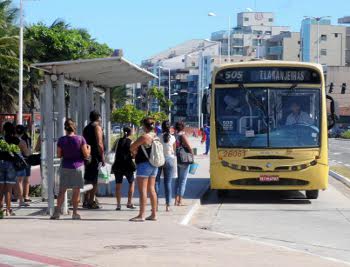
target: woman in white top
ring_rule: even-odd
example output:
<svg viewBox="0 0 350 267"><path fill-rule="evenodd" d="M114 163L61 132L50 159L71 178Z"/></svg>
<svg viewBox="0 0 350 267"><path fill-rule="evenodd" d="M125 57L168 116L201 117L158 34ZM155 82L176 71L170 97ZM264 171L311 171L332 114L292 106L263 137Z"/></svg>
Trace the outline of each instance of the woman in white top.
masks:
<svg viewBox="0 0 350 267"><path fill-rule="evenodd" d="M162 171L164 176L164 187L166 203L166 211L170 211L170 205L172 198L172 181L175 177L176 159L175 155L176 147L176 140L174 136L170 134L170 125L169 121L164 121L162 124L162 135L160 136L160 140L163 145L163 150L165 158L165 162L164 166L163 166L158 169L158 173L156 179L156 192L159 197L160 183L160 178Z"/></svg>

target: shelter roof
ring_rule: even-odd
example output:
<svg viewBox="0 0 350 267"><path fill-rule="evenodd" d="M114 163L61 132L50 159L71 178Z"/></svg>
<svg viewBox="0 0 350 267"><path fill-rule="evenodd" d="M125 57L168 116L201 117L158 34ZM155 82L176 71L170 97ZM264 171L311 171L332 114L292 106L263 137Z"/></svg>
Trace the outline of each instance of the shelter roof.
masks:
<svg viewBox="0 0 350 267"><path fill-rule="evenodd" d="M51 74L64 74L65 78L71 80L92 82L96 86L105 87L109 88L122 85L136 83L144 83L156 78L157 76L146 70L127 60L122 57L111 57L107 58L102 58L78 60L54 62L32 64L32 67L40 69Z"/></svg>

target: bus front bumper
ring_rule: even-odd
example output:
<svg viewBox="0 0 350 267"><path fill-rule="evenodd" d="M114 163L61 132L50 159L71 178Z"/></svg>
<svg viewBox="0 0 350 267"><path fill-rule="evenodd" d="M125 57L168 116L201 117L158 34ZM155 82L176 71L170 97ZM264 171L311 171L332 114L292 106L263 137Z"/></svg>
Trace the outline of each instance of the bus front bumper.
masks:
<svg viewBox="0 0 350 267"><path fill-rule="evenodd" d="M254 172L235 170L221 166L212 166L211 172L211 189L221 189L228 190L226 189L239 190L325 190L328 185L328 177L329 165L318 164L303 170L280 172Z"/></svg>

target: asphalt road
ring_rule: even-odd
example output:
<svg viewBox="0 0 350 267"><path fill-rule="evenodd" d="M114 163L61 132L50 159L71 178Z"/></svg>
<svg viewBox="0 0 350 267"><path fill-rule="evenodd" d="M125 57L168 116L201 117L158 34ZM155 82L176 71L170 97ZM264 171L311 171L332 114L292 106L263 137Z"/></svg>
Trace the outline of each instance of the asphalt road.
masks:
<svg viewBox="0 0 350 267"><path fill-rule="evenodd" d="M339 140L335 139L331 138L333 139L329 139L329 153L330 165L332 162L335 163L342 164L348 167L350 167L350 141L344 140Z"/></svg>
<svg viewBox="0 0 350 267"><path fill-rule="evenodd" d="M192 221L193 225L199 228L232 235L243 238L299 250L318 255L332 258L350 263L350 189L331 178L329 189L320 193L319 199L311 201L307 200L302 192L268 192L264 191L252 192L232 192L223 199L217 199L215 191L210 192Z"/></svg>

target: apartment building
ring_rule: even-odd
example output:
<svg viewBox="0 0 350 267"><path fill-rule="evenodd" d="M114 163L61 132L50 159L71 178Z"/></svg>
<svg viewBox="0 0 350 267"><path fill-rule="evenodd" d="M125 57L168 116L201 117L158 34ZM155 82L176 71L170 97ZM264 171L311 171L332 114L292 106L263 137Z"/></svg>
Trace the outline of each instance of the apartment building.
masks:
<svg viewBox="0 0 350 267"><path fill-rule="evenodd" d="M300 32L283 32L268 39L266 43L266 59L271 60L277 60L296 61L300 61Z"/></svg>
<svg viewBox="0 0 350 267"><path fill-rule="evenodd" d="M236 57L265 58L266 52L266 41L270 39L273 36L281 33L290 31L290 27L286 26L275 26L274 23L275 19L273 13L269 12L242 12L237 14L237 26L230 29L230 53L232 61L237 61ZM221 54L228 55L228 33L227 29L222 31L214 32L211 36L211 40L220 42L222 43Z"/></svg>
<svg viewBox="0 0 350 267"><path fill-rule="evenodd" d="M332 66L346 66L346 47L347 31L346 26L340 25L332 25L330 19L322 19L318 20L314 18L307 18L302 21L301 30L301 60L307 62L318 62L323 65Z"/></svg>

